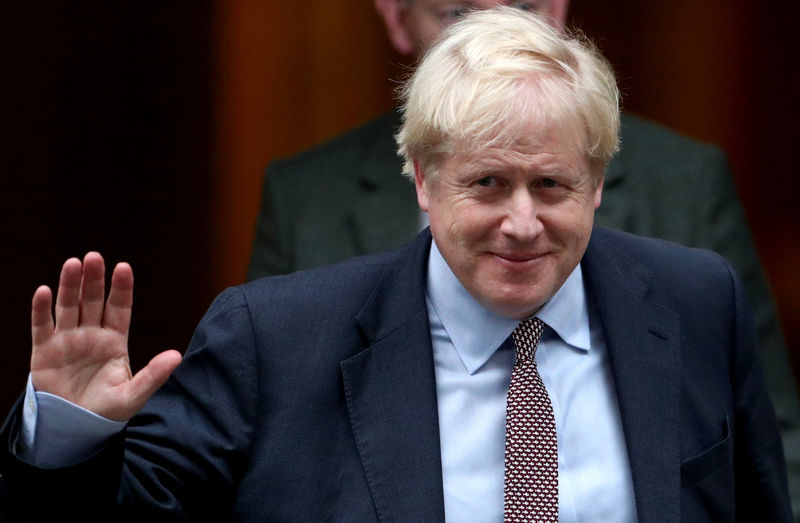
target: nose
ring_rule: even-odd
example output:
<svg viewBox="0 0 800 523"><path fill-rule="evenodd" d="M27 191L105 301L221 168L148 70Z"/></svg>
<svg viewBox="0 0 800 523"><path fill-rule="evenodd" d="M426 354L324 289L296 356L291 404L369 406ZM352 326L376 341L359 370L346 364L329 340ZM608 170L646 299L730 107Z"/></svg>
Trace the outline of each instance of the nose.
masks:
<svg viewBox="0 0 800 523"><path fill-rule="evenodd" d="M542 224L538 214L539 206L534 197L528 190L522 189L513 192L510 196L500 228L501 233L520 242L532 242L542 230Z"/></svg>

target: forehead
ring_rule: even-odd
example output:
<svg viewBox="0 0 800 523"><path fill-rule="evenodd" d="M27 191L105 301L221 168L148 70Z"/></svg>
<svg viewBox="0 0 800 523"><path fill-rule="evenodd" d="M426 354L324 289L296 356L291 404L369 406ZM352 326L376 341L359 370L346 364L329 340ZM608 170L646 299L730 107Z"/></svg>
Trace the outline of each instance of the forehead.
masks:
<svg viewBox="0 0 800 523"><path fill-rule="evenodd" d="M483 170L538 172L555 171L577 175L588 175L594 178L602 177L602 172L596 172L595 166L588 155L583 132L581 127L560 122L547 122L529 120L504 129L503 135L483 143L465 138L448 139L438 158L431 158L435 167L445 175L471 175Z"/></svg>
<svg viewBox="0 0 800 523"><path fill-rule="evenodd" d="M543 136L540 139L523 139L501 146L491 146L473 147L465 145L454 148L450 154L445 155L444 164L457 165L459 170L510 169L514 170L547 169L560 166L569 166L571 170L585 172L588 164L584 149L573 138L559 134L555 135Z"/></svg>

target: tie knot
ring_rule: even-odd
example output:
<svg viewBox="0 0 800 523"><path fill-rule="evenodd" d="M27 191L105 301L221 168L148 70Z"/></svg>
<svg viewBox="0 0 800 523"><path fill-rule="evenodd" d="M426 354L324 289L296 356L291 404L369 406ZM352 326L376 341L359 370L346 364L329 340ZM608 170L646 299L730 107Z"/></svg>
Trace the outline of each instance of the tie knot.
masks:
<svg viewBox="0 0 800 523"><path fill-rule="evenodd" d="M534 317L526 320L520 323L511 334L516 349L517 359L533 360L541 336L544 328L544 323L538 318Z"/></svg>

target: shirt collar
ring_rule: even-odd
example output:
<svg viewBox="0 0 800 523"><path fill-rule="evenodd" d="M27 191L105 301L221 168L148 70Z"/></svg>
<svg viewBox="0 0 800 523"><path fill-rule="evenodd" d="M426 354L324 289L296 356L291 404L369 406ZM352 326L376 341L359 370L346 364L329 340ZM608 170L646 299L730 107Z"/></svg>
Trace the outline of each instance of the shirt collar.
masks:
<svg viewBox="0 0 800 523"><path fill-rule="evenodd" d="M591 343L588 306L583 281L581 265L579 264L572 272L560 289L540 310L536 315L562 340L573 348L585 351L590 351ZM545 330L545 336L549 335Z"/></svg>
<svg viewBox="0 0 800 523"><path fill-rule="evenodd" d="M520 321L499 315L485 308L472 297L455 276L433 240L428 262L427 293L431 303L461 360L470 374L474 374L486 362L511 334ZM589 322L581 269L579 264L555 295L535 314L567 344L587 352L590 347Z"/></svg>

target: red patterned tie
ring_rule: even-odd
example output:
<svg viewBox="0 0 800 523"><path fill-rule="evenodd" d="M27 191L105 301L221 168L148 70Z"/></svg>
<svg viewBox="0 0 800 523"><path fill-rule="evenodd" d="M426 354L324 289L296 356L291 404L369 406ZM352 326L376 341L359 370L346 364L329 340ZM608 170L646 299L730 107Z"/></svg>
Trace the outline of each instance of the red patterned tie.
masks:
<svg viewBox="0 0 800 523"><path fill-rule="evenodd" d="M557 442L554 413L549 397L537 369L534 357L544 326L543 322L537 318L531 318L520 323L511 335L516 348L516 360L512 373L507 399L504 504L504 522L558 522L558 465Z"/></svg>

